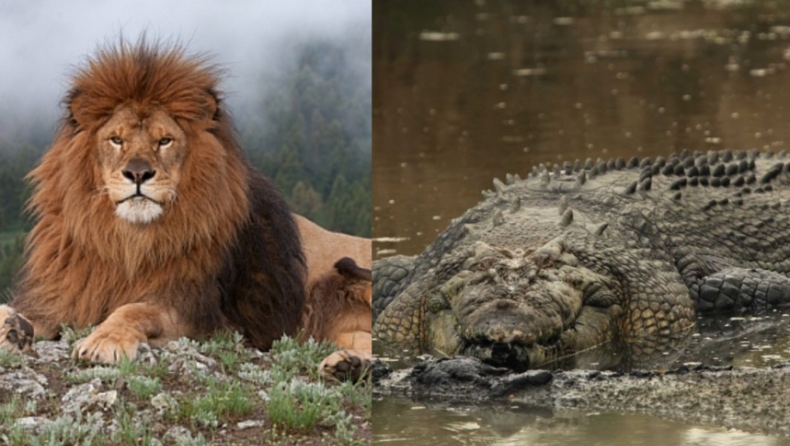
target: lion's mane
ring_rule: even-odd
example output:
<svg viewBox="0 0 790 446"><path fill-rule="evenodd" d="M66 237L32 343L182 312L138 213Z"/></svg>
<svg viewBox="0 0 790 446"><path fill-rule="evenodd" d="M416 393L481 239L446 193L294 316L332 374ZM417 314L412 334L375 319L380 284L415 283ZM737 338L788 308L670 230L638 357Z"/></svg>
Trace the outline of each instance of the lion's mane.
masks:
<svg viewBox="0 0 790 446"><path fill-rule="evenodd" d="M172 305L196 336L227 326L243 331L258 348L266 348L284 333L296 333L304 298L304 264L297 230L286 205L269 181L251 168L235 138L233 125L218 91L219 71L204 59L187 56L182 48L142 42L106 47L77 71L64 102L66 113L52 145L29 177L34 189L28 206L36 222L27 242L26 259L15 292L14 308L49 330L58 330L56 324L67 321L79 326L101 323L118 306L141 301ZM121 104L137 107L164 107L187 135L188 143L176 200L159 221L134 227L114 215L113 205L103 193L95 133Z"/></svg>
<svg viewBox="0 0 790 446"><path fill-rule="evenodd" d="M303 319L303 330L302 334L305 339L312 337L318 340L329 340L334 341L337 334L348 328L349 322L359 323L370 331L371 321L371 303L370 298L371 274L370 270L359 267L353 259L345 257L335 263L335 269L326 273L320 278L308 286L307 299L304 310ZM350 331L355 331L362 328L358 327Z"/></svg>

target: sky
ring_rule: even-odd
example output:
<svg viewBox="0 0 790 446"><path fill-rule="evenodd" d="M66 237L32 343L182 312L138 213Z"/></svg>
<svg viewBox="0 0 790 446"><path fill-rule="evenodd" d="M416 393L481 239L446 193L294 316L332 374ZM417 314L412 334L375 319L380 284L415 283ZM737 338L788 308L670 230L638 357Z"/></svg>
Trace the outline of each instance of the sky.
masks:
<svg viewBox="0 0 790 446"><path fill-rule="evenodd" d="M175 40L185 45L189 53L207 54L228 72L222 86L232 109L244 108L245 91L253 85L260 89L261 79L276 75L291 62L289 49L308 39L331 39L349 47L350 58L366 74L365 79L369 82L370 60L371 0L148 0L126 1L74 0L0 1L0 136L6 136L33 120L42 121L54 129L61 111L59 101L68 89L69 77L82 62L100 46L117 42L120 36L134 42L141 34L167 41Z"/></svg>

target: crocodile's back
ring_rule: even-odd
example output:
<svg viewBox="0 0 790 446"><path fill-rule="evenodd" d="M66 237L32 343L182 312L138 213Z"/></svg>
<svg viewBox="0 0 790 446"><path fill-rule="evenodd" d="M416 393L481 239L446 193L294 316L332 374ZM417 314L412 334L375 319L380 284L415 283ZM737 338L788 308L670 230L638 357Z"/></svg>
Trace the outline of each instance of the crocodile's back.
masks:
<svg viewBox="0 0 790 446"><path fill-rule="evenodd" d="M412 272L394 292L400 292L409 284L428 274L453 275L455 270L437 267L445 254L478 241L515 249L527 246L541 246L572 226L605 236L607 231L615 230L625 235L627 243L661 251L671 256L681 274L705 275L726 267L760 268L785 274L790 272L790 221L785 212L790 196L790 161L785 154L722 151L707 154L673 155L666 158L575 162L556 166L550 171L541 166L534 168L528 178L508 175L506 181L494 180L494 190L483 192L485 199L454 221L416 261ZM447 278L441 277L432 278L440 283Z"/></svg>

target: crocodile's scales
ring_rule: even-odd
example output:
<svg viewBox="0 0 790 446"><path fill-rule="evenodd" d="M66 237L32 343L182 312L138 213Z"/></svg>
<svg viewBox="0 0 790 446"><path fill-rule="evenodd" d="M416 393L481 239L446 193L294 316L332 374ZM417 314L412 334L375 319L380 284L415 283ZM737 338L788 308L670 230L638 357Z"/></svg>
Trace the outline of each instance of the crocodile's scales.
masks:
<svg viewBox="0 0 790 446"><path fill-rule="evenodd" d="M790 302L790 215L790 161L785 154L727 151L640 159L566 163L549 170L542 166L534 168L528 179L508 175L505 182L494 180L494 191L484 191L485 199L456 220L417 258L393 257L374 264L374 305L378 315L373 333L379 338L414 350L478 356L489 362L525 368L614 339L663 339L689 332L697 311L750 309L757 312Z"/></svg>

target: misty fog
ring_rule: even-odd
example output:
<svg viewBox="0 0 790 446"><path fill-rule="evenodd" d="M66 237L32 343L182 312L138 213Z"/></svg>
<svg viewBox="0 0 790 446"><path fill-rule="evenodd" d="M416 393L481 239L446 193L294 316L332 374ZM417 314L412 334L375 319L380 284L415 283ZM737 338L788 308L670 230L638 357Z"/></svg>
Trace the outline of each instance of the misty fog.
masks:
<svg viewBox="0 0 790 446"><path fill-rule="evenodd" d="M60 100L68 88L70 74L98 47L118 42L120 37L133 42L144 32L149 39L182 43L190 53L211 55L211 60L226 69L227 74L222 86L236 120L247 122L262 118L248 115L263 95L262 88L276 88L278 78L294 61L291 56L299 45L312 41L327 41L344 48L346 68L359 71L359 81L370 89L371 3L366 0L303 0L259 1L251 0L213 1L205 0L164 2L149 0L133 2L80 0L74 1L41 0L33 2L0 2L0 142L0 149L27 143L41 149L48 144L61 113Z"/></svg>

